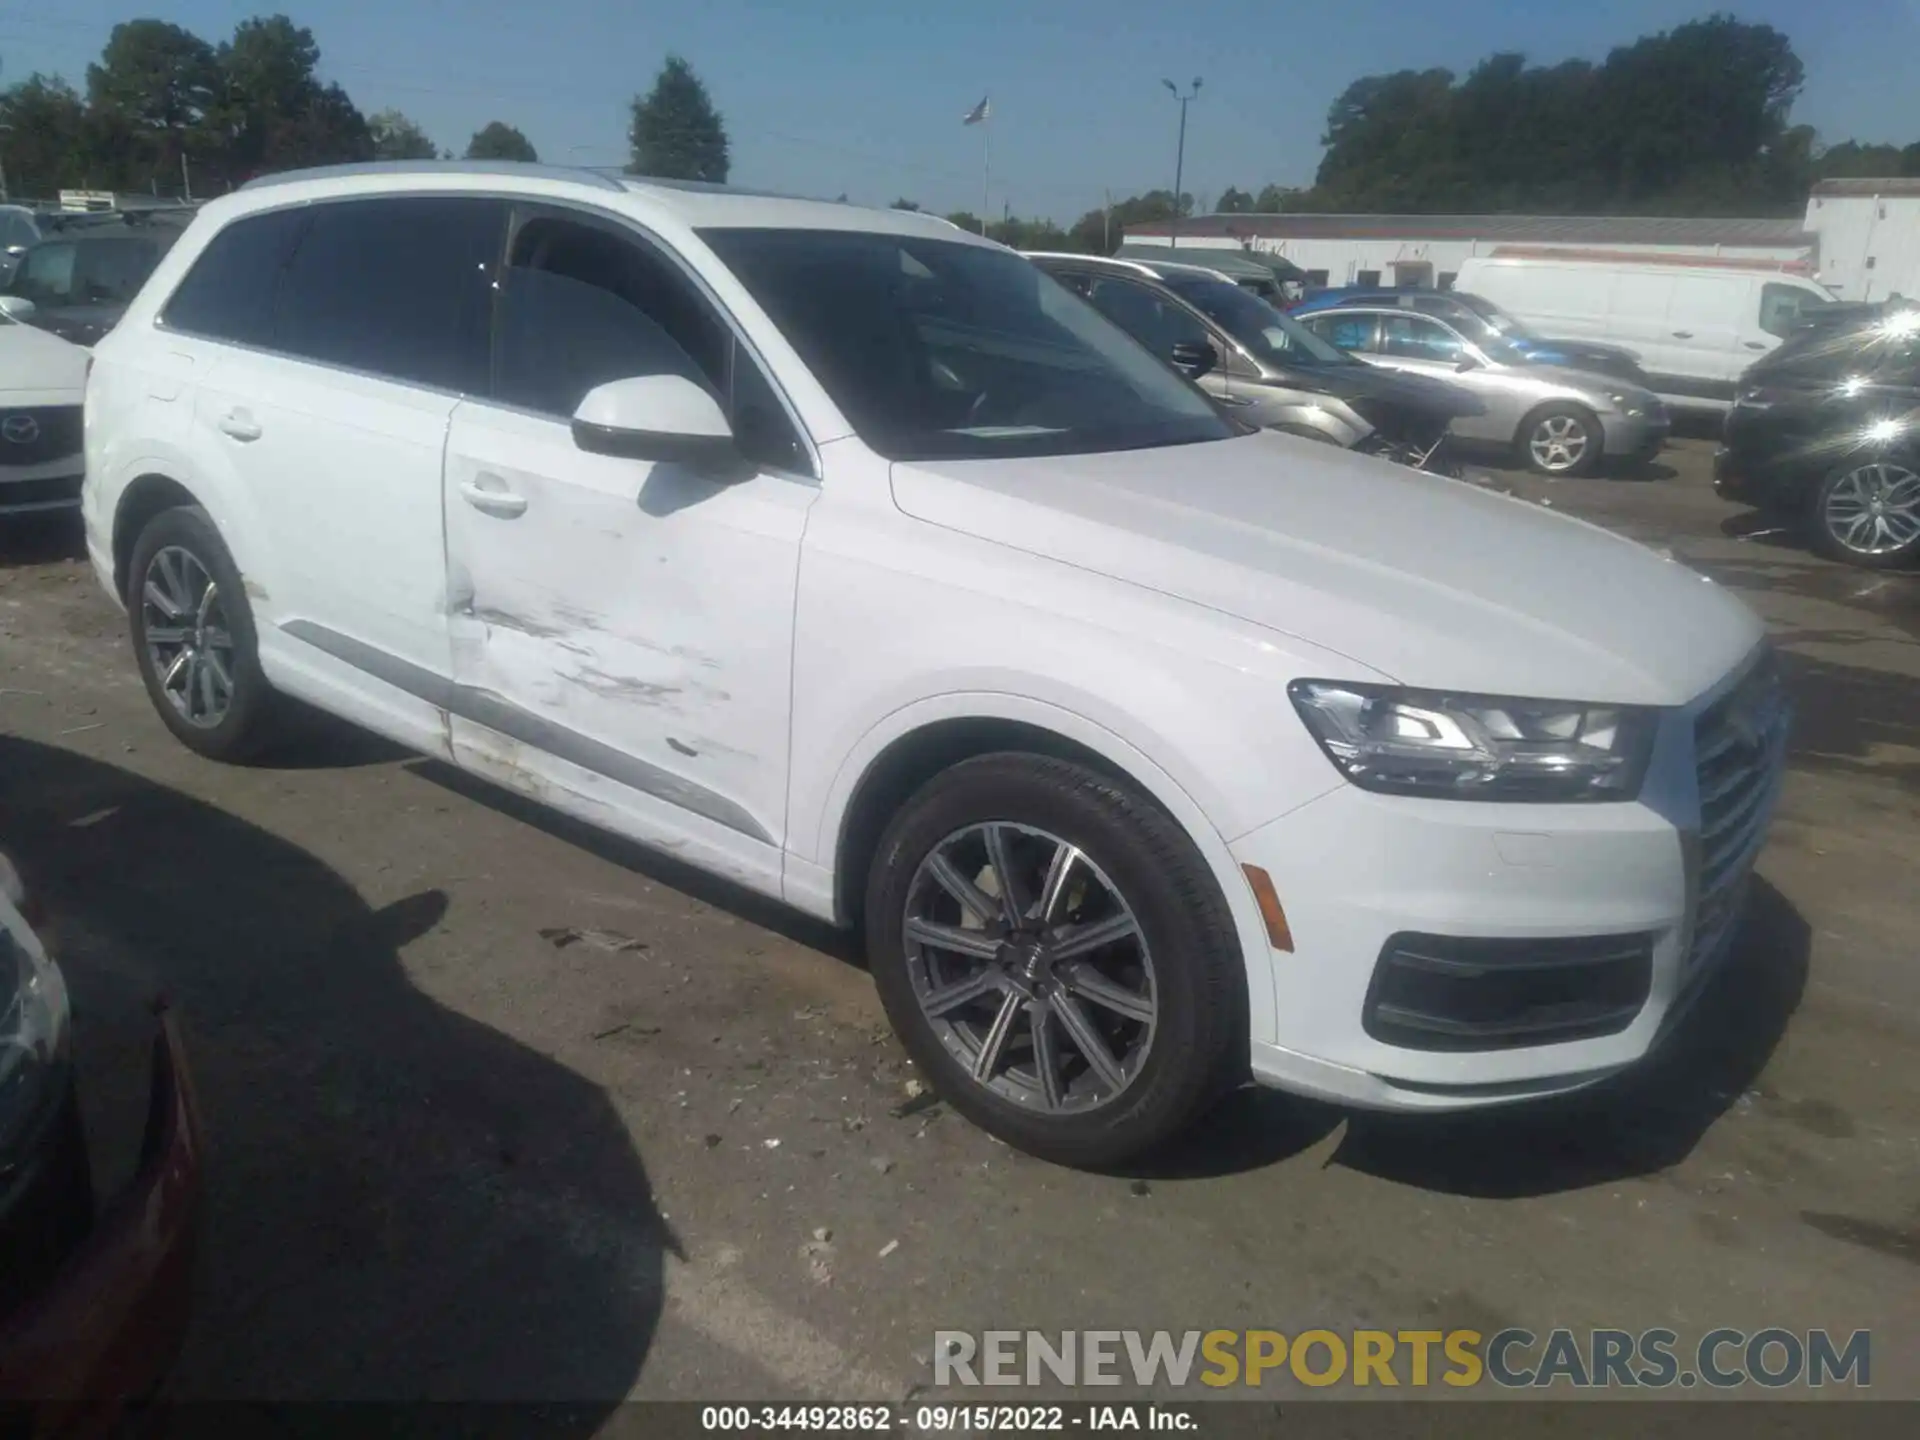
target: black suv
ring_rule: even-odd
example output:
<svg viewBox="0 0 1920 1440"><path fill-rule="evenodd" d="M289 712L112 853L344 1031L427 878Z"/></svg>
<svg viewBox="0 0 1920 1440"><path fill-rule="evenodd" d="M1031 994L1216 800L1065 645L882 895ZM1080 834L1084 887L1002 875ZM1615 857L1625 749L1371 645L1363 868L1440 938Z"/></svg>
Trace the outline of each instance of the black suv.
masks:
<svg viewBox="0 0 1920 1440"><path fill-rule="evenodd" d="M158 263L181 234L193 211L183 207L158 211L43 216L40 225L46 237L25 251L4 292L30 302L33 309L17 317L81 346L91 346L113 327Z"/></svg>
<svg viewBox="0 0 1920 1440"><path fill-rule="evenodd" d="M1750 367L1741 380L1714 466L1716 490L1723 496L1802 519L1817 547L1839 560L1872 568L1893 568L1920 560L1920 307L1888 308L1864 326L1805 330Z"/></svg>

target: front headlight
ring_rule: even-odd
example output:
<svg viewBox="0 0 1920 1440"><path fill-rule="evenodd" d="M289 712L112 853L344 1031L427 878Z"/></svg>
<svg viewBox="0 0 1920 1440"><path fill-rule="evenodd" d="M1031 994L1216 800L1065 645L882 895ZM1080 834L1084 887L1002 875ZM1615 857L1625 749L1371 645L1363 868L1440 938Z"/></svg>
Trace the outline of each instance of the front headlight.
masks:
<svg viewBox="0 0 1920 1440"><path fill-rule="evenodd" d="M0 925L0 1165L15 1145L29 1135L60 1095L68 1060L68 1000L64 981L57 967L32 942L24 942L9 928ZM0 872L11 873L4 858L0 856Z"/></svg>
<svg viewBox="0 0 1920 1440"><path fill-rule="evenodd" d="M1645 775L1658 722L1657 712L1646 708L1457 694L1340 682L1300 680L1288 688L1300 716L1336 768L1352 783L1377 793L1451 799L1551 803L1631 800L1637 796Z"/></svg>

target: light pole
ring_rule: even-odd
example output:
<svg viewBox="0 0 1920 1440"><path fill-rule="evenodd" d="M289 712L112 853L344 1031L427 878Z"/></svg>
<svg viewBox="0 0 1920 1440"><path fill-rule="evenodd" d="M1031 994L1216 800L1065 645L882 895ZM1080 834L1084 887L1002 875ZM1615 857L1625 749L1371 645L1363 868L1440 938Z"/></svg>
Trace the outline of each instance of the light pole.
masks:
<svg viewBox="0 0 1920 1440"><path fill-rule="evenodd" d="M1202 80L1196 76L1189 92L1183 95L1178 87L1170 80L1163 79L1163 84L1178 102L1180 109L1179 134L1176 163L1176 178L1173 197L1173 214L1170 226L1170 248L1177 248L1178 233L1181 205L1181 188L1183 181L1184 149L1187 109L1190 102L1197 97L1202 85Z"/></svg>

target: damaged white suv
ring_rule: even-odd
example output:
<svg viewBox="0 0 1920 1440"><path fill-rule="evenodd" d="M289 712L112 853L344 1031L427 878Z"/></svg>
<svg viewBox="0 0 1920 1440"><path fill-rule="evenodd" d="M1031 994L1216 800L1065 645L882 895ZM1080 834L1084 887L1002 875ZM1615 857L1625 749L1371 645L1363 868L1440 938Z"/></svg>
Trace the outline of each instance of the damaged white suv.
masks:
<svg viewBox="0 0 1920 1440"><path fill-rule="evenodd" d="M358 166L260 181L206 207L96 354L87 394L85 516L99 578L127 606L134 652L160 716L193 749L235 757L271 736L279 696L293 696L824 918L864 926L873 976L904 1044L954 1106L1019 1147L1073 1163L1107 1164L1169 1137L1221 1088L1244 1078L1361 1106L1441 1110L1578 1088L1644 1056L1723 954L1779 782L1785 714L1759 623L1723 590L1621 538L1467 486L1241 426L1091 308L1013 253L918 215L524 166Z"/></svg>

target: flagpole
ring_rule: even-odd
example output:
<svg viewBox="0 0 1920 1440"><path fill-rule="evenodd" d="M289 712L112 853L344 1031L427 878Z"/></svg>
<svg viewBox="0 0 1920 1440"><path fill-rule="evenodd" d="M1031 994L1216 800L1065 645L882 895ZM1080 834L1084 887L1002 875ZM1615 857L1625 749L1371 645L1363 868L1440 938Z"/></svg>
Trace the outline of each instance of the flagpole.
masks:
<svg viewBox="0 0 1920 1440"><path fill-rule="evenodd" d="M983 203L981 215L981 232L984 237L987 232L990 209L990 146L991 114L990 96L986 102L987 109L982 119L983 145Z"/></svg>

